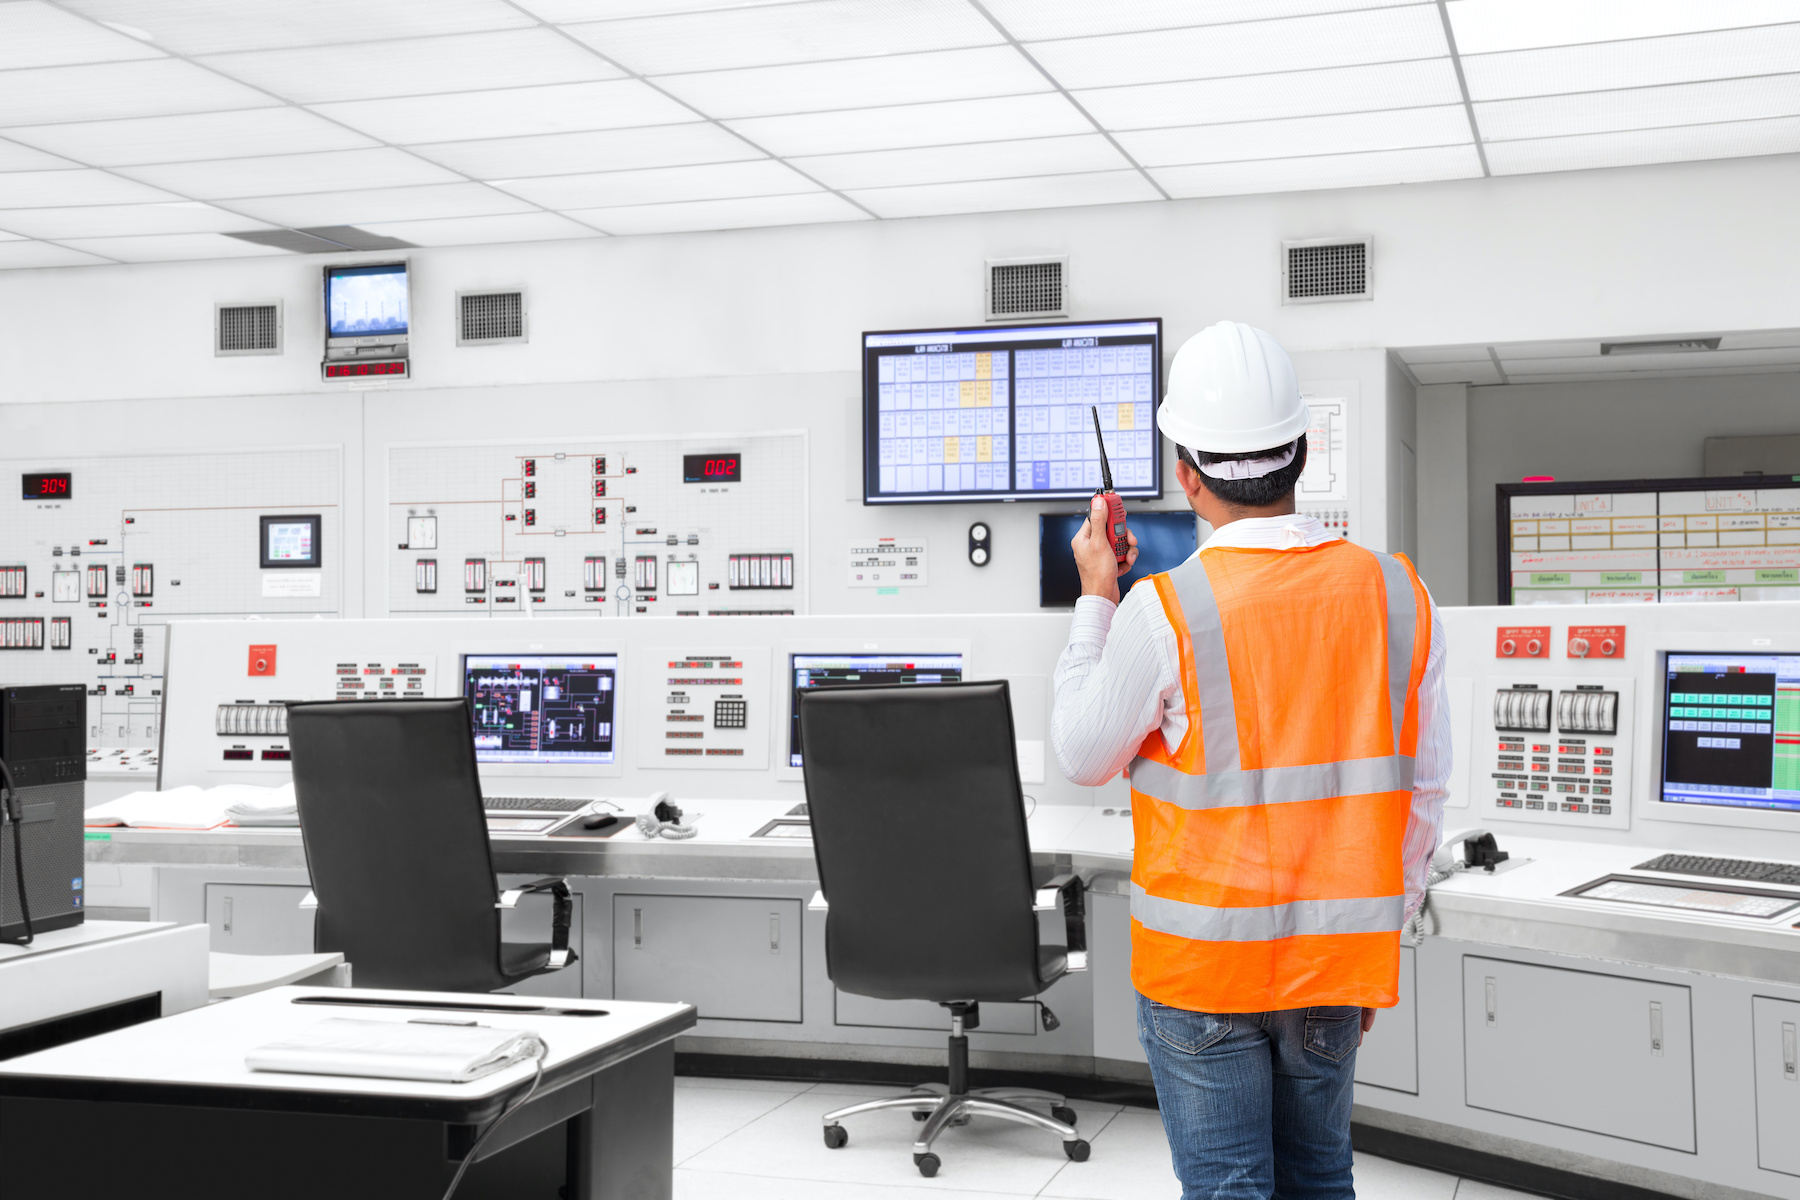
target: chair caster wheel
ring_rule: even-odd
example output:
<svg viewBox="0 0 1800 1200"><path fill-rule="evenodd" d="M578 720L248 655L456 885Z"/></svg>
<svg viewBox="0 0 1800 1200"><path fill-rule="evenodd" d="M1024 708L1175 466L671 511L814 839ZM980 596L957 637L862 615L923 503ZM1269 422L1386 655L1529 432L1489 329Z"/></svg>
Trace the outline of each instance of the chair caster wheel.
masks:
<svg viewBox="0 0 1800 1200"><path fill-rule="evenodd" d="M914 1154L914 1161L921 1175L928 1178L935 1177L941 1165L941 1160L934 1153Z"/></svg>
<svg viewBox="0 0 1800 1200"><path fill-rule="evenodd" d="M1090 1145L1084 1140L1077 1139L1073 1141L1062 1143L1066 1155L1071 1161L1083 1162L1088 1160L1090 1153Z"/></svg>
<svg viewBox="0 0 1800 1200"><path fill-rule="evenodd" d="M1077 1123L1077 1114L1072 1108L1065 1106L1052 1107L1051 1114L1054 1119L1065 1124L1073 1126Z"/></svg>
<svg viewBox="0 0 1800 1200"><path fill-rule="evenodd" d="M823 1138L825 1146L830 1149L840 1149L848 1143L848 1132L840 1125L828 1125L823 1128Z"/></svg>
<svg viewBox="0 0 1800 1200"><path fill-rule="evenodd" d="M914 1110L911 1114L913 1120L917 1122L923 1122L927 1120L929 1116L929 1111Z"/></svg>

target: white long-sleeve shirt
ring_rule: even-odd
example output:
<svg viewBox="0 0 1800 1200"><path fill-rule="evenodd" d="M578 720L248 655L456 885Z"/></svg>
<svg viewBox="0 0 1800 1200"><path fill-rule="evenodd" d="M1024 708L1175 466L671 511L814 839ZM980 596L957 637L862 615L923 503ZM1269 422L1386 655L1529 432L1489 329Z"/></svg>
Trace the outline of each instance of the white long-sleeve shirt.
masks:
<svg viewBox="0 0 1800 1200"><path fill-rule="evenodd" d="M1052 741L1058 765L1072 782L1096 787L1124 770L1149 732L1158 729L1172 754L1188 728L1176 635L1154 587L1134 588L1118 605L1099 597L1084 596L1077 600L1069 641L1055 672ZM1418 700L1418 741L1411 809L1403 845L1408 919L1424 900L1428 862L1439 842L1452 758L1451 730L1444 679L1445 653L1443 625L1433 600L1431 642ZM1302 549L1338 539L1312 518L1299 515L1240 519L1218 528L1200 549L1218 546L1271 549Z"/></svg>

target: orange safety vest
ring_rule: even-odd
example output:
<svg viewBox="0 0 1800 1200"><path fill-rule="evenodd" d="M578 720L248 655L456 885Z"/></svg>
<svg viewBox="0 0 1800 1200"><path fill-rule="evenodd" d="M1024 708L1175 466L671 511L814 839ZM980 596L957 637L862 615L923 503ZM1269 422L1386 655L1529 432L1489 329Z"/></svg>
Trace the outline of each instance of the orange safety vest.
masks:
<svg viewBox="0 0 1800 1200"><path fill-rule="evenodd" d="M1176 632L1188 729L1172 753L1157 729L1148 734L1129 769L1135 839L1131 895L1132 981L1151 1000L1199 1012L1253 1012L1320 1005L1395 1006L1405 897L1402 846L1409 817L1418 733L1418 694L1428 656L1431 626L1428 595L1408 560L1336 541L1309 548L1272 550L1226 547L1207 549L1169 572L1149 577Z"/></svg>

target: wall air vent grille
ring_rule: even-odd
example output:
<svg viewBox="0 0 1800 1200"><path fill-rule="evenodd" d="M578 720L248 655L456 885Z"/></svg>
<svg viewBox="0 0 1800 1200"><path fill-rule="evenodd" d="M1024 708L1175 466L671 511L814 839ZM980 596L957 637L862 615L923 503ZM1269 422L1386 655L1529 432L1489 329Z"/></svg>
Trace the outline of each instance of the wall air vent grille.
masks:
<svg viewBox="0 0 1800 1200"><path fill-rule="evenodd" d="M253 304L215 304L215 356L262 355L280 354L282 350L282 314L280 301Z"/></svg>
<svg viewBox="0 0 1800 1200"><path fill-rule="evenodd" d="M1283 303L1303 303L1327 301L1372 299L1372 286L1370 274L1371 238L1355 239L1313 239L1283 242Z"/></svg>
<svg viewBox="0 0 1800 1200"><path fill-rule="evenodd" d="M501 291L467 291L458 293L458 330L457 345L462 346L527 341L525 293L520 290Z"/></svg>
<svg viewBox="0 0 1800 1200"><path fill-rule="evenodd" d="M986 265L985 307L987 320L1031 319L1067 315L1067 256L1029 259L989 260Z"/></svg>

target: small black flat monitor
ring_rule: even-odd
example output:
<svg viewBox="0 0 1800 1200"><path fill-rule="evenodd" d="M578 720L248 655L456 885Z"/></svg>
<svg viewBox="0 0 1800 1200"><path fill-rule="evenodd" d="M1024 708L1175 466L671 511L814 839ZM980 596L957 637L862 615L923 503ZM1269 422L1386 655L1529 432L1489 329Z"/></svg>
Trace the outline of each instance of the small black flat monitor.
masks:
<svg viewBox="0 0 1800 1200"><path fill-rule="evenodd" d="M1172 569L1192 555L1198 547L1198 522L1194 512L1158 511L1128 514L1128 527L1138 540L1139 557L1131 571L1120 580L1121 595L1142 577ZM1072 608L1082 591L1069 543L1087 517L1086 513L1040 514L1040 607Z"/></svg>
<svg viewBox="0 0 1800 1200"><path fill-rule="evenodd" d="M810 689L839 686L957 682L963 679L964 661L962 653L797 653L789 656L789 683L791 689L789 767L802 767L799 709L801 694Z"/></svg>
<svg viewBox="0 0 1800 1200"><path fill-rule="evenodd" d="M324 297L328 344L340 346L396 343L408 340L410 325L410 294L407 263L396 263L325 267Z"/></svg>
<svg viewBox="0 0 1800 1200"><path fill-rule="evenodd" d="M1663 765L1660 799L1665 803L1800 812L1800 653L1668 653L1663 715Z"/></svg>
<svg viewBox="0 0 1800 1200"><path fill-rule="evenodd" d="M616 654L576 653L568 654L473 654L463 657L464 694L472 703L475 754L479 763L557 765L610 764L616 761L618 658Z"/></svg>

